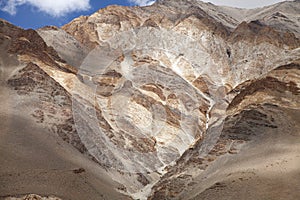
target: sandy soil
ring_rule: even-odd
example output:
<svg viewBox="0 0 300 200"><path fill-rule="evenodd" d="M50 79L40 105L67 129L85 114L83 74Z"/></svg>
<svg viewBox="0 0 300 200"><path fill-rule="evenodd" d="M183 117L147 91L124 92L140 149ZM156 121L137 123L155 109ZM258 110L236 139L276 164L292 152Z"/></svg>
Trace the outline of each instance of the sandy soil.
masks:
<svg viewBox="0 0 300 200"><path fill-rule="evenodd" d="M245 145L238 154L232 155L226 155L212 164L203 175L200 176L194 181L198 183L185 199L202 200L213 200L217 199L228 200L235 200L239 199L248 200L291 200L300 199L300 114L299 110L286 110L287 116L281 116L285 122L279 129L273 130L257 137L256 140Z"/></svg>
<svg viewBox="0 0 300 200"><path fill-rule="evenodd" d="M62 199L52 196L46 197L42 197L38 195L32 194L28 194L30 195L26 195L21 197L8 197L4 199L7 200L60 200Z"/></svg>

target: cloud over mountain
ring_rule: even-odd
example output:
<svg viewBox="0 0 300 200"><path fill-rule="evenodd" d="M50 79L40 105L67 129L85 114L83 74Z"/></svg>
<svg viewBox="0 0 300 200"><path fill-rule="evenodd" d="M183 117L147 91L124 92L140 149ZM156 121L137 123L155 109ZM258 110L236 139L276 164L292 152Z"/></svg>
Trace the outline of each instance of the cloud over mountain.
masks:
<svg viewBox="0 0 300 200"><path fill-rule="evenodd" d="M1 10L9 13L14 16L17 12L17 7L26 4L30 5L36 8L40 11L44 12L52 16L57 17L63 16L67 14L76 11L80 11L87 10L91 7L90 6L89 0L61 0L57 1L49 0L9 0L5 3L0 3L1 9Z"/></svg>

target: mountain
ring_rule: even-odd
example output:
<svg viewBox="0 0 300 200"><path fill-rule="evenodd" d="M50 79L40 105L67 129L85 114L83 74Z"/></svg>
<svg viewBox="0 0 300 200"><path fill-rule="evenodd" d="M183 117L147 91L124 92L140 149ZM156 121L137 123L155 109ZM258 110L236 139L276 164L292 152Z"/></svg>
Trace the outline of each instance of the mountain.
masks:
<svg viewBox="0 0 300 200"><path fill-rule="evenodd" d="M0 162L0 197L10 197L26 194L53 195L63 199L234 199L294 199L300 198L299 168L300 92L300 5L299 1L288 1L265 7L250 10L218 6L196 0L159 0L151 6L139 7L109 6L89 16L82 16L59 28L50 26L35 30L23 30L4 20L0 20L0 74L2 107L0 112L2 132L0 136Z"/></svg>

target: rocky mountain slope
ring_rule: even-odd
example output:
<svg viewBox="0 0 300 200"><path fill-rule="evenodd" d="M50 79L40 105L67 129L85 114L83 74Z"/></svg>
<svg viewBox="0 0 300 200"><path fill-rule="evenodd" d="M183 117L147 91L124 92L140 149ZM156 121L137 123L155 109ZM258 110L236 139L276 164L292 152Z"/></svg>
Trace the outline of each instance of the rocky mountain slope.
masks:
<svg viewBox="0 0 300 200"><path fill-rule="evenodd" d="M0 197L32 193L57 196L63 199L184 199L234 199L239 196L243 199L273 199L278 197L286 199L296 199L300 197L299 189L300 139L299 115L300 71L300 1L289 1L262 8L248 10L218 6L195 0L172 1L168 0L158 0L154 5L145 7L128 7L112 6L102 9L90 16L82 16L61 27L47 27L37 30L23 30L2 20L0 26L1 86L6 108L1 110L1 118L12 119L1 123L6 129L1 135L1 162L6 164L0 169ZM10 168L41 149L39 145L18 156L20 161L11 157L10 148L22 153L29 137L40 142L42 146L46 138L51 137L43 149L53 160L43 162L41 156L34 159L34 165L28 164L18 168ZM48 177L63 177L65 183L57 188L48 186L58 182L55 178L48 180L43 188L39 183ZM20 113L21 125L13 126L19 118L9 116L16 112ZM81 194L77 195L68 189L80 185ZM64 152L60 157L54 153L58 149ZM21 181L20 172L30 183ZM30 125L28 129L23 127L26 120ZM33 126L36 134L28 134ZM14 141L21 136L21 142Z"/></svg>

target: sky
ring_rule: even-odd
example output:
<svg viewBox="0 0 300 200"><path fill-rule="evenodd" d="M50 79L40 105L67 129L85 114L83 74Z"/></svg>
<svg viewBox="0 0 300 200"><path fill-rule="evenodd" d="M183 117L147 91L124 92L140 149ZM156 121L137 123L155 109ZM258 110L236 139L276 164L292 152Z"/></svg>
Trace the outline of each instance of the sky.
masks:
<svg viewBox="0 0 300 200"><path fill-rule="evenodd" d="M32 28L35 29L48 25L54 25L59 27L69 22L73 19L82 15L90 15L100 9L105 7L109 5L117 5L132 6L136 5L143 6L149 5L155 2L154 0L0 0L0 17L16 25L26 29ZM284 0L213 0L203 0L203 1L212 3L218 5L223 5L246 8L250 8L259 7L272 4L279 2Z"/></svg>

